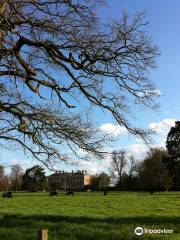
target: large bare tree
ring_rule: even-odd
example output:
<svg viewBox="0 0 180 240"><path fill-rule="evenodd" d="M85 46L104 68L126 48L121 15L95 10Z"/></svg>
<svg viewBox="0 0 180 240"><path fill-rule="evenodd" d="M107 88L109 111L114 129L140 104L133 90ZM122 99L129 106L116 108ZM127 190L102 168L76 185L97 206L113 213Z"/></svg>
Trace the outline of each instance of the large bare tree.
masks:
<svg viewBox="0 0 180 240"><path fill-rule="evenodd" d="M127 154L125 150L121 150L117 151L113 151L112 153L112 157L111 166L112 164L111 175L112 179L116 181L115 182L118 188L121 189L122 185L122 179L123 173L126 171L124 171L127 164L128 163L126 154Z"/></svg>
<svg viewBox="0 0 180 240"><path fill-rule="evenodd" d="M11 168L11 172L10 176L11 182L11 187L13 191L16 191L21 190L23 171L23 170L20 164L14 164Z"/></svg>
<svg viewBox="0 0 180 240"><path fill-rule="evenodd" d="M129 118L132 114L130 105L141 104L154 109L156 107L153 99L158 93L149 79L149 70L155 67L155 58L159 54L158 49L152 42L146 30L146 23L143 13L137 13L134 19L129 20L127 13L122 14L121 19L105 23L100 22L96 14L96 5L103 1L84 0L80 1L76 0L1 0L0 5L0 137L2 146L7 146L10 142L17 143L39 160L47 163L57 159L66 160L69 150L76 155L79 148L89 153L100 156L102 152L102 138L87 116L87 112L82 109L82 105L88 109L100 109L111 114L120 126L124 126L130 133L138 135L147 141L148 132L132 126Z"/></svg>

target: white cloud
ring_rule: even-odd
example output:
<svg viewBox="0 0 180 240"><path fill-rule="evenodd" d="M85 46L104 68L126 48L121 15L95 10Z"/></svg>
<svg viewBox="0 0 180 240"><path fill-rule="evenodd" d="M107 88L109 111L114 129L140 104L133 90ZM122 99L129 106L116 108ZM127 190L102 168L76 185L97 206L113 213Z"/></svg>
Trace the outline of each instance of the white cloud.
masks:
<svg viewBox="0 0 180 240"><path fill-rule="evenodd" d="M148 147L144 144L130 144L132 145L128 145L126 149L127 151L128 156L133 155L135 159L139 160L143 159L143 158L148 150Z"/></svg>
<svg viewBox="0 0 180 240"><path fill-rule="evenodd" d="M158 139L159 140L155 142L151 147L156 148L164 148L165 150L166 146L166 138L162 136L162 137Z"/></svg>
<svg viewBox="0 0 180 240"><path fill-rule="evenodd" d="M111 167L111 154L108 154L104 159L100 160L90 160L92 161L80 160L79 163L79 167L76 168L83 170L81 169L88 170L86 171L90 174L94 174L104 172L102 171L107 172ZM147 150L148 152L148 147L144 144L138 143L140 144L133 144L129 145L125 148L124 148L127 152L127 157L130 157L128 156L133 155L134 156L136 160L141 160L145 157ZM112 148L111 150L110 147L107 151L110 153L115 149Z"/></svg>
<svg viewBox="0 0 180 240"><path fill-rule="evenodd" d="M177 120L174 119L165 119L160 122L153 122L149 124L149 128L153 130L158 133L168 133L168 131L169 131L171 127L175 125L175 121Z"/></svg>
<svg viewBox="0 0 180 240"><path fill-rule="evenodd" d="M78 168L78 169L82 168L81 169L87 170L88 173L93 175L97 173L106 172L110 168L111 164L111 159L112 158L109 157L105 158L101 160L96 160L88 161L82 160L78 163L80 163L80 168Z"/></svg>
<svg viewBox="0 0 180 240"><path fill-rule="evenodd" d="M120 135L126 134L127 133L127 129L124 127L117 125L112 124L110 123L105 123L107 124L102 124L99 128L99 130L105 134L112 134L112 136L116 137Z"/></svg>
<svg viewBox="0 0 180 240"><path fill-rule="evenodd" d="M154 143L153 142L152 147L157 148L166 148L166 143L167 135L170 130L170 128L174 126L175 124L176 119L175 121L175 119L167 118L159 122L153 122L149 124L149 128L155 131L157 134L155 138Z"/></svg>

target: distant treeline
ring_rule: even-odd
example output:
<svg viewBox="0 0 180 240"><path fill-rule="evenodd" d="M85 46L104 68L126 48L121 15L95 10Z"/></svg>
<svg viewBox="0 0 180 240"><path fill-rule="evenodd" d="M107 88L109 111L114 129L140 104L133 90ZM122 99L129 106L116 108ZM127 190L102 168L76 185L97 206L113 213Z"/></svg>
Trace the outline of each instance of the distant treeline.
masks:
<svg viewBox="0 0 180 240"><path fill-rule="evenodd" d="M168 155L167 151L163 149L151 149L146 155L146 157L141 161L136 162L133 156L127 157L127 153L123 150L117 152L115 151L112 153L111 168L110 172L108 174L104 172L94 175L92 181L92 185L88 189L95 191L113 190L126 191L149 191L180 190L180 178L174 178L168 171L166 167L166 159ZM5 191L9 190L18 191L24 190L25 191L34 191L51 190L46 177L44 169L40 166L36 165L28 169L24 172L19 164L17 164L11 167L11 174L8 176L4 174L4 170L3 166L0 166L0 190Z"/></svg>
<svg viewBox="0 0 180 240"><path fill-rule="evenodd" d="M104 173L97 175L93 178L92 190L101 190L108 189L106 190L139 191L151 191L180 190L180 174L178 178L174 178L168 171L166 167L166 159L168 155L167 151L163 149L151 149L146 155L146 157L141 161L136 162L133 156L127 157L126 151L122 150L118 152L113 152L112 154L111 171L110 176Z"/></svg>

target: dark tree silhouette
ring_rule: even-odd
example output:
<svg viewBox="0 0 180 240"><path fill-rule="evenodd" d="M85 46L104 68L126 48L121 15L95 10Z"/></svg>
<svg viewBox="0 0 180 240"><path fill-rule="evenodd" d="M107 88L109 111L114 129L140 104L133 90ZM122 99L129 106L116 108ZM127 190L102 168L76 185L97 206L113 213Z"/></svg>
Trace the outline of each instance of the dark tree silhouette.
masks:
<svg viewBox="0 0 180 240"><path fill-rule="evenodd" d="M94 175L92 179L91 189L96 191L101 190L99 191L106 190L107 190L108 186L109 188L110 181L110 177L107 173L103 172L102 173Z"/></svg>
<svg viewBox="0 0 180 240"><path fill-rule="evenodd" d="M133 186L135 183L135 175L137 175L137 163L133 155L130 155L128 162L129 167L128 172L128 189L132 190L134 186Z"/></svg>
<svg viewBox="0 0 180 240"><path fill-rule="evenodd" d="M138 174L139 178L140 186L142 189L152 191L152 195L155 190L167 190L171 187L173 186L173 182L165 167L163 162L163 158L167 155L166 151L162 149L151 149L147 154L147 155L144 160L140 163L139 168Z"/></svg>
<svg viewBox="0 0 180 240"><path fill-rule="evenodd" d="M175 126L171 128L167 136L166 145L168 153L168 156L164 157L164 162L168 170L174 181L174 183L175 185L180 187L180 121L176 121L175 124Z"/></svg>
<svg viewBox="0 0 180 240"><path fill-rule="evenodd" d="M177 161L180 161L180 121L176 121L174 127L171 127L171 128L167 136L166 145L167 149L169 154L175 158L176 158Z"/></svg>
<svg viewBox="0 0 180 240"><path fill-rule="evenodd" d="M37 165L31 168L27 169L23 176L22 177L22 186L23 190L34 191L44 190L44 188L46 184L46 180L45 173L43 168Z"/></svg>
<svg viewBox="0 0 180 240"><path fill-rule="evenodd" d="M88 109L96 107L111 114L119 125L123 126L131 133L141 136L144 140L148 140L149 132L132 126L128 118L131 114L131 108L128 103L140 104L155 109L154 98L159 93L150 81L148 71L155 67L155 57L159 54L158 49L152 42L147 32L145 19L143 13L137 13L133 20L129 20L128 15L124 12L122 19L102 24L96 14L95 2L99 5L101 1L85 0L80 1L60 0L49 1L45 0L1 0L0 5L0 136L2 147L5 141L17 143L39 160L48 163L55 159L67 160L66 152L77 154L77 149L82 149L87 152L98 156L102 156L102 137L99 137L97 129L93 128L93 123L86 118L87 112L82 109L82 101Z"/></svg>

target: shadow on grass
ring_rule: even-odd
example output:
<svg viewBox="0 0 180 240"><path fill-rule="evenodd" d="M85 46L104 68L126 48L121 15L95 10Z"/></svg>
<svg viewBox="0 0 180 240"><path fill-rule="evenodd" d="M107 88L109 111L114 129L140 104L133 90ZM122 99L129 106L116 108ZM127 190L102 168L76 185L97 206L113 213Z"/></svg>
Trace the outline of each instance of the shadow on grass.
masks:
<svg viewBox="0 0 180 240"><path fill-rule="evenodd" d="M128 240L139 239L134 233L134 229L138 226L145 226L150 228L151 230L153 225L160 228L167 228L171 227L174 231L180 237L178 230L180 227L180 217L165 217L159 216L153 217L122 217L100 218L81 216L71 216L49 215L38 215L22 216L13 214L11 215L6 214L0 218L0 235L0 239L7 240L5 239L18 240L22 239L27 240L34 239L36 233L38 229L47 228L49 229L49 240L59 239L66 240L72 239L73 240L94 240L124 240L124 239ZM141 237L141 239L163 239L163 236L150 236ZM8 228L9 236L4 235L4 234ZM28 235L23 236L26 232ZM18 237L17 239L15 233L16 233ZM1 231L4 228L4 232ZM22 232L22 238L20 237Z"/></svg>
<svg viewBox="0 0 180 240"><path fill-rule="evenodd" d="M12 227L14 224L18 225L18 223L22 224L22 220L25 225L27 220L27 222L30 222L45 221L55 223L63 221L73 224L88 224L92 222L104 223L111 224L132 224L136 223L145 224L169 224L171 223L180 224L180 216L176 217L165 217L161 216L157 217L144 217L146 216L140 217L120 217L100 218L81 216L82 217L76 216L69 216L63 215L65 216L55 215L37 215L23 216L16 214L4 214L0 220L0 226L6 226L6 220L12 224Z"/></svg>

